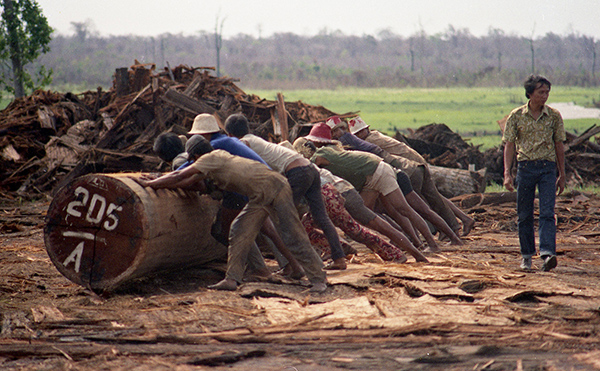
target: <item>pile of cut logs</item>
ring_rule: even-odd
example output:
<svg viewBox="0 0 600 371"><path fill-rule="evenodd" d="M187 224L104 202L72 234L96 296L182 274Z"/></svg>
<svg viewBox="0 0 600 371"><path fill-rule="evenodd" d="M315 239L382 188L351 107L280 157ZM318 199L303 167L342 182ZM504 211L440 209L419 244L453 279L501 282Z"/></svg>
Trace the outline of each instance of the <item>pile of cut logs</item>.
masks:
<svg viewBox="0 0 600 371"><path fill-rule="evenodd" d="M486 169L486 178L487 182L502 184L504 171L503 156L504 145L500 145L482 152L479 150L479 146L474 146L464 141L458 134L454 132L444 124L430 124L411 132L409 136L405 136L400 133L396 133L396 138L406 142L425 157L430 164L446 168L460 168L464 169L475 167L475 169ZM567 140L565 144L566 169L568 186L592 186L600 184L600 126L594 124L579 136L567 131ZM506 118L498 121L499 127L503 131Z"/></svg>
<svg viewBox="0 0 600 371"><path fill-rule="evenodd" d="M132 67L116 70L113 86L109 91L97 90L77 95L38 90L31 95L14 101L0 113L0 196L5 198L28 197L51 192L80 176L89 173L113 173L123 171L166 171L166 166L152 152L153 141L160 132L169 131L184 135L189 129L195 116L200 113L214 114L222 124L227 116L240 111L249 118L254 133L275 142L307 134L313 123L336 114L320 106L312 106L300 102L284 102L281 94L277 100L269 100L247 94L234 84L234 79L216 77L211 72L212 68L179 66L155 72L155 66L136 63ZM342 116L350 117L351 113Z"/></svg>
<svg viewBox="0 0 600 371"><path fill-rule="evenodd" d="M77 177L90 173L116 173L124 171L151 172L168 170L167 166L152 151L153 141L159 133L169 131L183 135L190 129L194 117L200 113L212 113L221 125L230 114L241 112L247 116L255 134L273 142L292 141L299 136L306 135L314 124L336 114L343 118L354 117L359 112L335 113L321 106L308 105L300 101L286 102L281 93L272 101L247 93L235 85L233 78L215 76L213 68L180 66L157 71L154 64L142 64L136 61L131 67L116 69L111 89L85 92L81 94L61 93L39 90L29 96L15 100L0 113L0 198L33 197L54 192ZM442 170L446 168L463 169L469 184L463 189L446 191L448 198L457 194L483 192L487 178L497 181L495 173L502 174L502 162L497 155L501 150L496 150L496 157L482 154L478 147L468 144L443 124L432 124L419 129L408 136L397 135L397 139L404 140ZM576 153L578 168L571 160L568 168L574 179L584 183L597 174L600 154L587 139L599 132L594 128L590 137L571 138L568 155L570 161ZM469 164L475 164L478 172L468 172ZM446 177L455 179L455 170Z"/></svg>

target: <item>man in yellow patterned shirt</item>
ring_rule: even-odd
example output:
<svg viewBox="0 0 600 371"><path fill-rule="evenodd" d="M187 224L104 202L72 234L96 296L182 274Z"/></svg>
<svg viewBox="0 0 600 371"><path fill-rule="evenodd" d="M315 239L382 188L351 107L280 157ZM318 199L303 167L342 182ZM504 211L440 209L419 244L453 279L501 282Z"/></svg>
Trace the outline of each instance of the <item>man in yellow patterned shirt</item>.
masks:
<svg viewBox="0 0 600 371"><path fill-rule="evenodd" d="M562 117L558 111L546 105L551 87L551 83L544 76L532 75L524 82L525 94L529 100L527 104L513 110L508 117L503 136L505 144L504 155L504 185L509 191L513 191L515 182L517 189L517 206L519 237L522 260L520 267L525 270L531 270L532 256L536 254L534 223L534 202L537 184L539 196L539 253L543 261L541 269L546 272L557 266L556 249L555 197L564 191L566 181L565 177L564 142L566 138ZM512 167L516 153L517 169L516 182L513 176Z"/></svg>

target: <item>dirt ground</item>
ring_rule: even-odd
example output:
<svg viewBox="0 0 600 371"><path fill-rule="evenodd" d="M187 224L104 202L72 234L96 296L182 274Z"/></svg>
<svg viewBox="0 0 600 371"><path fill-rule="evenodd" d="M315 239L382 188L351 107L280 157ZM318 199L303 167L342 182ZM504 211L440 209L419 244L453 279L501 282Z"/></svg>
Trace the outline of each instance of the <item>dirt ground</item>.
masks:
<svg viewBox="0 0 600 371"><path fill-rule="evenodd" d="M468 211L477 221L464 247L442 245L443 253L430 256L431 264L415 263L412 259L406 264L383 263L364 247L355 244L359 251L345 271L327 273L330 286L324 294L308 294L307 282L245 283L237 292L217 292L205 288L223 277L218 269L198 268L157 275L134 283L103 297L70 282L59 273L47 256L43 240L44 216L50 202L21 203L4 200L0 206L0 368L8 370L295 370L589 370L600 369L600 199L591 195L569 194L558 198L558 267L550 272L518 270L519 256L513 203L469 207ZM539 257L533 264L539 268Z"/></svg>

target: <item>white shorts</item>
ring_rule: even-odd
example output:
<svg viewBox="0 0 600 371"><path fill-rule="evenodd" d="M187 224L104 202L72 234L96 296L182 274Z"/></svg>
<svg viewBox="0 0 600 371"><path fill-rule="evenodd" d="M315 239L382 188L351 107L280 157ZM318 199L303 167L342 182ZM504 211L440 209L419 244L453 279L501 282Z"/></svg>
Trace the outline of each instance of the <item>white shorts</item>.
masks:
<svg viewBox="0 0 600 371"><path fill-rule="evenodd" d="M383 161L382 160L373 175L367 181L362 189L369 189L377 191L384 196L389 194L399 188L396 177L396 173L392 167L388 164Z"/></svg>

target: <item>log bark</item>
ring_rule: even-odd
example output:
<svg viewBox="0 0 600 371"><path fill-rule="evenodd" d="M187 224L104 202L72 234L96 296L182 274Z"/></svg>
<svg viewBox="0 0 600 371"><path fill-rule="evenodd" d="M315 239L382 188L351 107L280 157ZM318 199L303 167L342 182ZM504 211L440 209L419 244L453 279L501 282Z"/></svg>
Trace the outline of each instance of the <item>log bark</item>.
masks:
<svg viewBox="0 0 600 371"><path fill-rule="evenodd" d="M485 205L499 205L505 203L516 203L516 192L499 192L495 193L485 193L467 194L455 197L450 200L458 204L458 206L464 209L468 209Z"/></svg>
<svg viewBox="0 0 600 371"><path fill-rule="evenodd" d="M486 172L485 168L477 171L473 171L429 165L429 169L433 180L441 194L447 198L451 198L465 194L477 193L481 193L485 192L486 182L485 176Z"/></svg>
<svg viewBox="0 0 600 371"><path fill-rule="evenodd" d="M196 115L203 113L216 114L216 109L209 105L194 98L188 96L178 91L173 89L169 89L162 98L164 101L176 107L193 114Z"/></svg>
<svg viewBox="0 0 600 371"><path fill-rule="evenodd" d="M565 149L564 147L565 152L574 147L587 141L592 137L599 133L600 133L600 127L597 127L594 123L594 125L586 130L583 134L571 141L565 144Z"/></svg>
<svg viewBox="0 0 600 371"><path fill-rule="evenodd" d="M144 189L125 174L90 174L76 179L58 191L49 208L44 233L45 245L50 258L61 274L76 283L94 290L109 291L136 278L160 271L204 264L215 260L226 259L227 249L213 238L210 232L218 211L218 202L205 195L179 190L160 190Z"/></svg>

